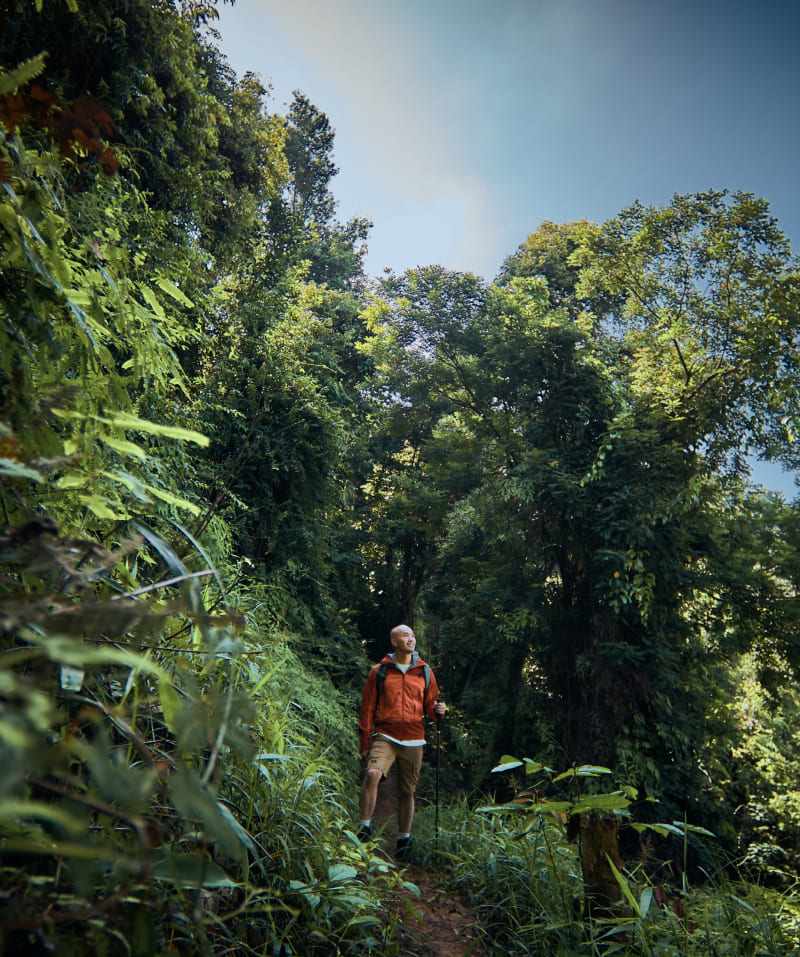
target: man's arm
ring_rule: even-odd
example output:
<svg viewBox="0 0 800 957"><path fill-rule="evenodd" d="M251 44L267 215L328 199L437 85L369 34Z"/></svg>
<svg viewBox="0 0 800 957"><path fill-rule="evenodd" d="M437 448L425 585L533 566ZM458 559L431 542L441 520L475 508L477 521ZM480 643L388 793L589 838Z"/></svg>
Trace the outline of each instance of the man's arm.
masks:
<svg viewBox="0 0 800 957"><path fill-rule="evenodd" d="M430 683L424 698L423 704L425 712L431 720L435 720L439 717L443 717L446 710L446 706L444 702L439 700L439 688L433 671L431 671L431 676Z"/></svg>

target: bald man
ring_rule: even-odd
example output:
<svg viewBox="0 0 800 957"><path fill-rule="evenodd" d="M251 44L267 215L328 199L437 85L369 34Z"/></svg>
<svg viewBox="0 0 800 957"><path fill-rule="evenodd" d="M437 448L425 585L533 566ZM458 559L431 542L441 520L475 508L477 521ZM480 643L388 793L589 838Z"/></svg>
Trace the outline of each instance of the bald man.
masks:
<svg viewBox="0 0 800 957"><path fill-rule="evenodd" d="M363 841L371 838L371 822L376 803L379 783L385 778L393 764L397 761L398 779L398 838L395 856L400 860L409 860L411 850L411 830L415 807L415 793L420 774L423 750L425 745L423 715L435 720L446 713L446 704L438 699L439 691L435 676L416 650L416 640L413 630L402 623L391 630L390 639L393 650L370 670L364 688L359 718L360 755L366 762L366 771L361 788L359 802L360 819L359 836Z"/></svg>

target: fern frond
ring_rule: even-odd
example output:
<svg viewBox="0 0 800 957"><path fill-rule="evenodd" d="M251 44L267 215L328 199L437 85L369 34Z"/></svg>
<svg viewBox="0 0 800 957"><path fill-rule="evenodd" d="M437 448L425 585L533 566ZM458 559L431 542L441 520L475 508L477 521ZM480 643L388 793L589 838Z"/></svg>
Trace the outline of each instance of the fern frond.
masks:
<svg viewBox="0 0 800 957"><path fill-rule="evenodd" d="M23 62L14 69L7 72L0 72L0 97L13 93L39 75L44 71L47 52L43 52Z"/></svg>

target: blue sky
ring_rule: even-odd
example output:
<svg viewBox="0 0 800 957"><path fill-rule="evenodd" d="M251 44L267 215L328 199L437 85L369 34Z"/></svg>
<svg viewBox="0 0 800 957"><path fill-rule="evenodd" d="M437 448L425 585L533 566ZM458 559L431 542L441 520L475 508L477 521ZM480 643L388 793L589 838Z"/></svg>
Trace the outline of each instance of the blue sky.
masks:
<svg viewBox="0 0 800 957"><path fill-rule="evenodd" d="M493 279L502 262L542 221L605 220L636 199L655 205L667 203L674 193L726 188L764 196L795 247L800 250L800 194L798 175L800 80L800 6L793 0L670 0L307 0L240 0L220 7L220 45L239 76L251 69L273 88L272 110L283 113L297 88L330 117L336 131L335 159L340 171L332 184L341 220L360 214L374 221L366 268L373 275L433 262ZM759 480L794 497L792 482L774 470L759 472Z"/></svg>

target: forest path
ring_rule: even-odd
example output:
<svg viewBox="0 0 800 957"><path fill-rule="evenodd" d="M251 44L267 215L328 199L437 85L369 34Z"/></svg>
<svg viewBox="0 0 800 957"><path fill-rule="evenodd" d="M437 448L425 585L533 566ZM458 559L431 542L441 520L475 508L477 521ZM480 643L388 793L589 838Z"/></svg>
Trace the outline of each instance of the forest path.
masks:
<svg viewBox="0 0 800 957"><path fill-rule="evenodd" d="M440 887L438 875L415 865L408 865L405 869L405 879L418 886L421 897L408 893L408 899L419 917L405 918L400 938L402 957L486 957L486 952L480 944L476 916L473 910L466 906L456 897Z"/></svg>
<svg viewBox="0 0 800 957"><path fill-rule="evenodd" d="M405 894L405 899L417 916L404 918L401 935L401 954L405 957L488 957L479 940L478 919L474 911L462 903L458 897L441 886L442 876L417 864L404 865L404 879L416 885L420 892L419 898L409 890ZM383 831L386 847L393 849L396 836L396 817L397 803L395 785L391 771L389 777L379 788L378 800L373 820Z"/></svg>

